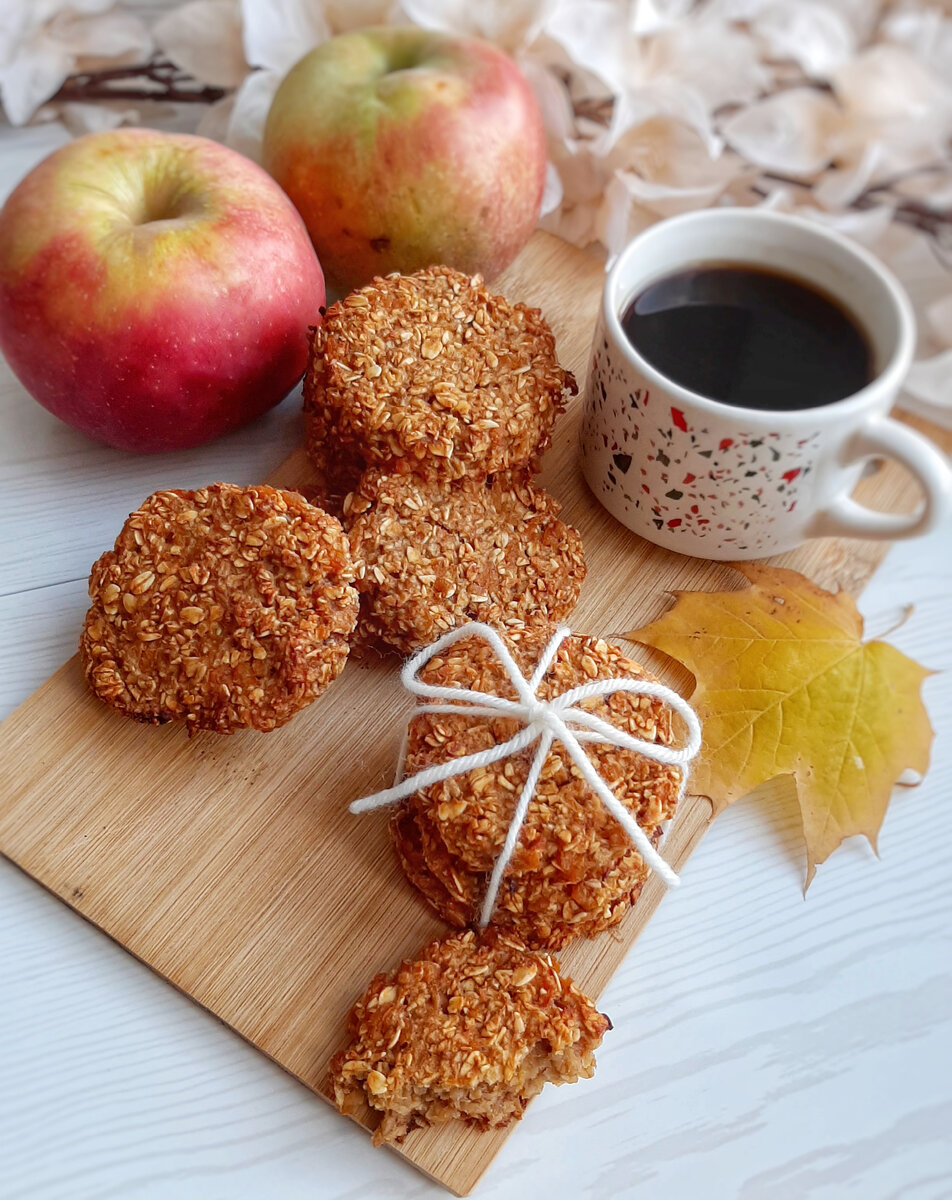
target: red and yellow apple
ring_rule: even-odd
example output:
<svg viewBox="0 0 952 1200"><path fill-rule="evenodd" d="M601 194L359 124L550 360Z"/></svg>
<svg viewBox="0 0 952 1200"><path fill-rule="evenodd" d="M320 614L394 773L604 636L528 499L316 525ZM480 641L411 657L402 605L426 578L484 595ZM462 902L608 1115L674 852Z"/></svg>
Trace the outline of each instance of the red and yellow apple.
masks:
<svg viewBox="0 0 952 1200"><path fill-rule="evenodd" d="M512 60L488 43L404 27L365 30L333 38L305 56L281 82L268 116L264 136L264 163L301 212L330 283L346 290L376 275L442 263L491 278L508 265L528 239L538 219L545 181L546 144L540 111L526 81Z"/></svg>
<svg viewBox="0 0 952 1200"><path fill-rule="evenodd" d="M60 148L36 167L14 190L0 213L0 348L28 392L51 412L95 439L135 452L159 452L198 445L252 419L280 401L304 373L308 326L318 322L325 295L322 271L299 215L272 178L244 156L203 138L136 129L89 135Z"/></svg>

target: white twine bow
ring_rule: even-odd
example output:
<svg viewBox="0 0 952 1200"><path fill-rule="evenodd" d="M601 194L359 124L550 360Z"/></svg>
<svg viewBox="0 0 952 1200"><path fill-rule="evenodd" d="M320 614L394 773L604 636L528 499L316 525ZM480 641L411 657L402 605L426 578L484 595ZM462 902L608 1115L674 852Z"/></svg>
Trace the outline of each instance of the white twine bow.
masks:
<svg viewBox="0 0 952 1200"><path fill-rule="evenodd" d="M530 678L525 678L500 635L488 624L473 622L447 633L409 659L401 670L402 685L415 696L439 702L418 705L408 720L425 713L511 718L523 722L523 728L508 740L483 751L451 759L403 778L406 736L401 747L395 785L351 803L349 812L358 814L394 804L431 785L509 757L535 742L539 743L489 882L479 920L483 928L491 919L501 882L511 859L546 757L553 741L560 741L593 791L628 834L647 864L670 886L678 886L679 878L654 848L646 834L598 774L581 743L605 744L635 751L656 762L681 767L680 798L685 790L688 765L701 747L701 729L695 713L677 693L659 682L626 678L596 680L570 689L548 701L536 695L562 641L572 632L568 627L559 627L542 652ZM513 700L471 689L430 685L419 679L419 672L431 659L461 639L479 635L489 643L506 670L519 699ZM624 691L661 699L681 716L690 732L686 746L677 749L636 738L576 705L584 699Z"/></svg>

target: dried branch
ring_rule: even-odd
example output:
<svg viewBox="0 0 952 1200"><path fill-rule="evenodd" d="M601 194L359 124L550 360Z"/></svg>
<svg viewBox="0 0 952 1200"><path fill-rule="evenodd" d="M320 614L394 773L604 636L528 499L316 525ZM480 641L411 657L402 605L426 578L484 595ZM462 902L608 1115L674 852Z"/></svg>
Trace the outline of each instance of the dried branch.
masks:
<svg viewBox="0 0 952 1200"><path fill-rule="evenodd" d="M935 209L922 202L892 191L897 185L911 178L926 174L931 174L941 169L938 165L929 165L900 174L865 189L846 207L861 211L880 206L889 207L893 214L893 219L926 234L931 238L945 240L952 229L952 211ZM801 179L767 171L759 173L761 179L808 191L812 190L812 184ZM751 191L763 198L768 194L765 189L754 186Z"/></svg>
<svg viewBox="0 0 952 1200"><path fill-rule="evenodd" d="M87 102L105 100L139 101L150 100L183 103L212 103L222 98L227 93L221 88L203 85L169 61L156 56L146 63L77 74L69 77L51 101L76 101Z"/></svg>

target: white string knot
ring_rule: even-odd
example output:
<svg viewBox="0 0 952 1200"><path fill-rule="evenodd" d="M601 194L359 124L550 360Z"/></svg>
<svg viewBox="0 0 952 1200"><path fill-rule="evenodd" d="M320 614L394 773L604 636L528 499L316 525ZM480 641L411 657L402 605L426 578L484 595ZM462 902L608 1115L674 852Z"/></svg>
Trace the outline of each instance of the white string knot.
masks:
<svg viewBox="0 0 952 1200"><path fill-rule="evenodd" d="M635 751L656 762L680 767L679 800L685 792L689 765L701 746L701 727L694 712L676 691L655 680L622 678L603 679L580 685L545 701L537 692L563 641L572 631L560 626L548 642L528 679L523 675L501 636L488 624L473 622L447 633L409 659L401 670L402 685L415 696L435 703L419 704L410 715L399 757L395 785L351 803L350 812L358 814L394 804L431 785L512 756L534 743L538 744L502 848L493 867L480 915L481 928L491 920L502 880L516 846L549 749L554 741L560 741L588 784L627 833L650 868L670 887L680 883L677 875L654 848L646 834L598 774L581 744L596 743ZM524 726L512 737L486 750L450 759L406 778L402 777L410 720L427 713L511 718ZM512 683L518 700L465 688L431 685L420 679L420 672L430 660L458 641L477 635L489 643ZM660 699L681 716L688 730L688 742L680 749L636 738L577 705L585 699L624 692Z"/></svg>

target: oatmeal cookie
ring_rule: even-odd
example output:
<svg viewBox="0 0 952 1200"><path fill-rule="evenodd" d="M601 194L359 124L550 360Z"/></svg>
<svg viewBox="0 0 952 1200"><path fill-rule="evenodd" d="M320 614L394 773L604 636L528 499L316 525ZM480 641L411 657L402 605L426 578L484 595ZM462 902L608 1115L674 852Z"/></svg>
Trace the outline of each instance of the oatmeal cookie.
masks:
<svg viewBox="0 0 952 1200"><path fill-rule="evenodd" d="M455 873L452 862L446 854L436 861L424 854L422 836L411 801L406 801L391 819L390 830L397 859L406 878L448 924L462 929L472 922L474 914L473 898L464 890L463 883Z"/></svg>
<svg viewBox="0 0 952 1200"><path fill-rule="evenodd" d="M580 535L557 518L561 505L544 491L531 486L527 470L477 479L467 478L451 482L369 471L347 502L344 521L349 527L361 604L360 634L367 641L384 643L402 651L413 651L467 620L480 620L501 628L519 628L534 623L559 621L574 609L586 571Z"/></svg>
<svg viewBox="0 0 952 1200"><path fill-rule="evenodd" d="M514 930L530 944L557 950L579 935L592 936L617 923L640 893L648 869L623 829L586 784L562 744L556 741L549 751L518 842L501 887L493 917L495 926ZM490 874L502 846L536 748L532 745L517 755L418 791L400 806L390 825L398 857L406 876L444 920L461 927L476 920ZM676 806L681 771L619 747L589 742L585 749L600 775L655 844ZM513 736L520 726L513 719L472 717L462 714L420 714L411 722L405 766L407 776L452 758L485 750ZM573 635L563 641L539 691L546 700L593 679L652 677L606 641ZM516 698L507 674L483 638L465 638L429 663L420 674L426 683L467 688ZM621 692L585 701L585 708L637 738L666 745L672 744L671 713L660 699ZM520 668L529 673L548 637L548 630L532 630L509 642Z"/></svg>
<svg viewBox="0 0 952 1200"><path fill-rule="evenodd" d="M531 951L512 931L489 930L480 935L470 930L429 944L415 960L405 960L394 972L378 974L349 1014L349 1045L332 1059L331 1072L337 1106L346 1114L358 1110L363 1100L384 1114L373 1143L399 1143L412 1128L462 1119L481 1128L500 1128L521 1117L527 1103L549 1082L560 1084L592 1076L595 1067L594 1052L611 1023L565 976L548 953Z"/></svg>
<svg viewBox="0 0 952 1200"><path fill-rule="evenodd" d="M359 609L348 542L339 522L297 494L262 486L242 488L220 482L197 491L159 491L128 517L114 545L93 566L88 589L92 600L79 643L84 670L94 694L117 710L146 723L185 719L190 733L201 729L227 733L246 727L273 731L314 700L342 671Z"/></svg>
<svg viewBox="0 0 952 1200"><path fill-rule="evenodd" d="M453 478L490 473L533 463L549 444L553 423L564 407L564 393L577 391L574 377L557 363L553 334L537 309L511 303L487 290L479 276L469 277L444 266L432 266L409 276L378 278L329 308L320 327L313 331L309 364L304 383L306 442L309 455L320 467L326 462L328 446L390 471Z"/></svg>
<svg viewBox="0 0 952 1200"><path fill-rule="evenodd" d="M366 468L362 458L329 440L319 446L312 446L308 456L311 469L309 483L301 487L301 492L309 502L318 506L338 519L343 519L347 498L357 487Z"/></svg>

